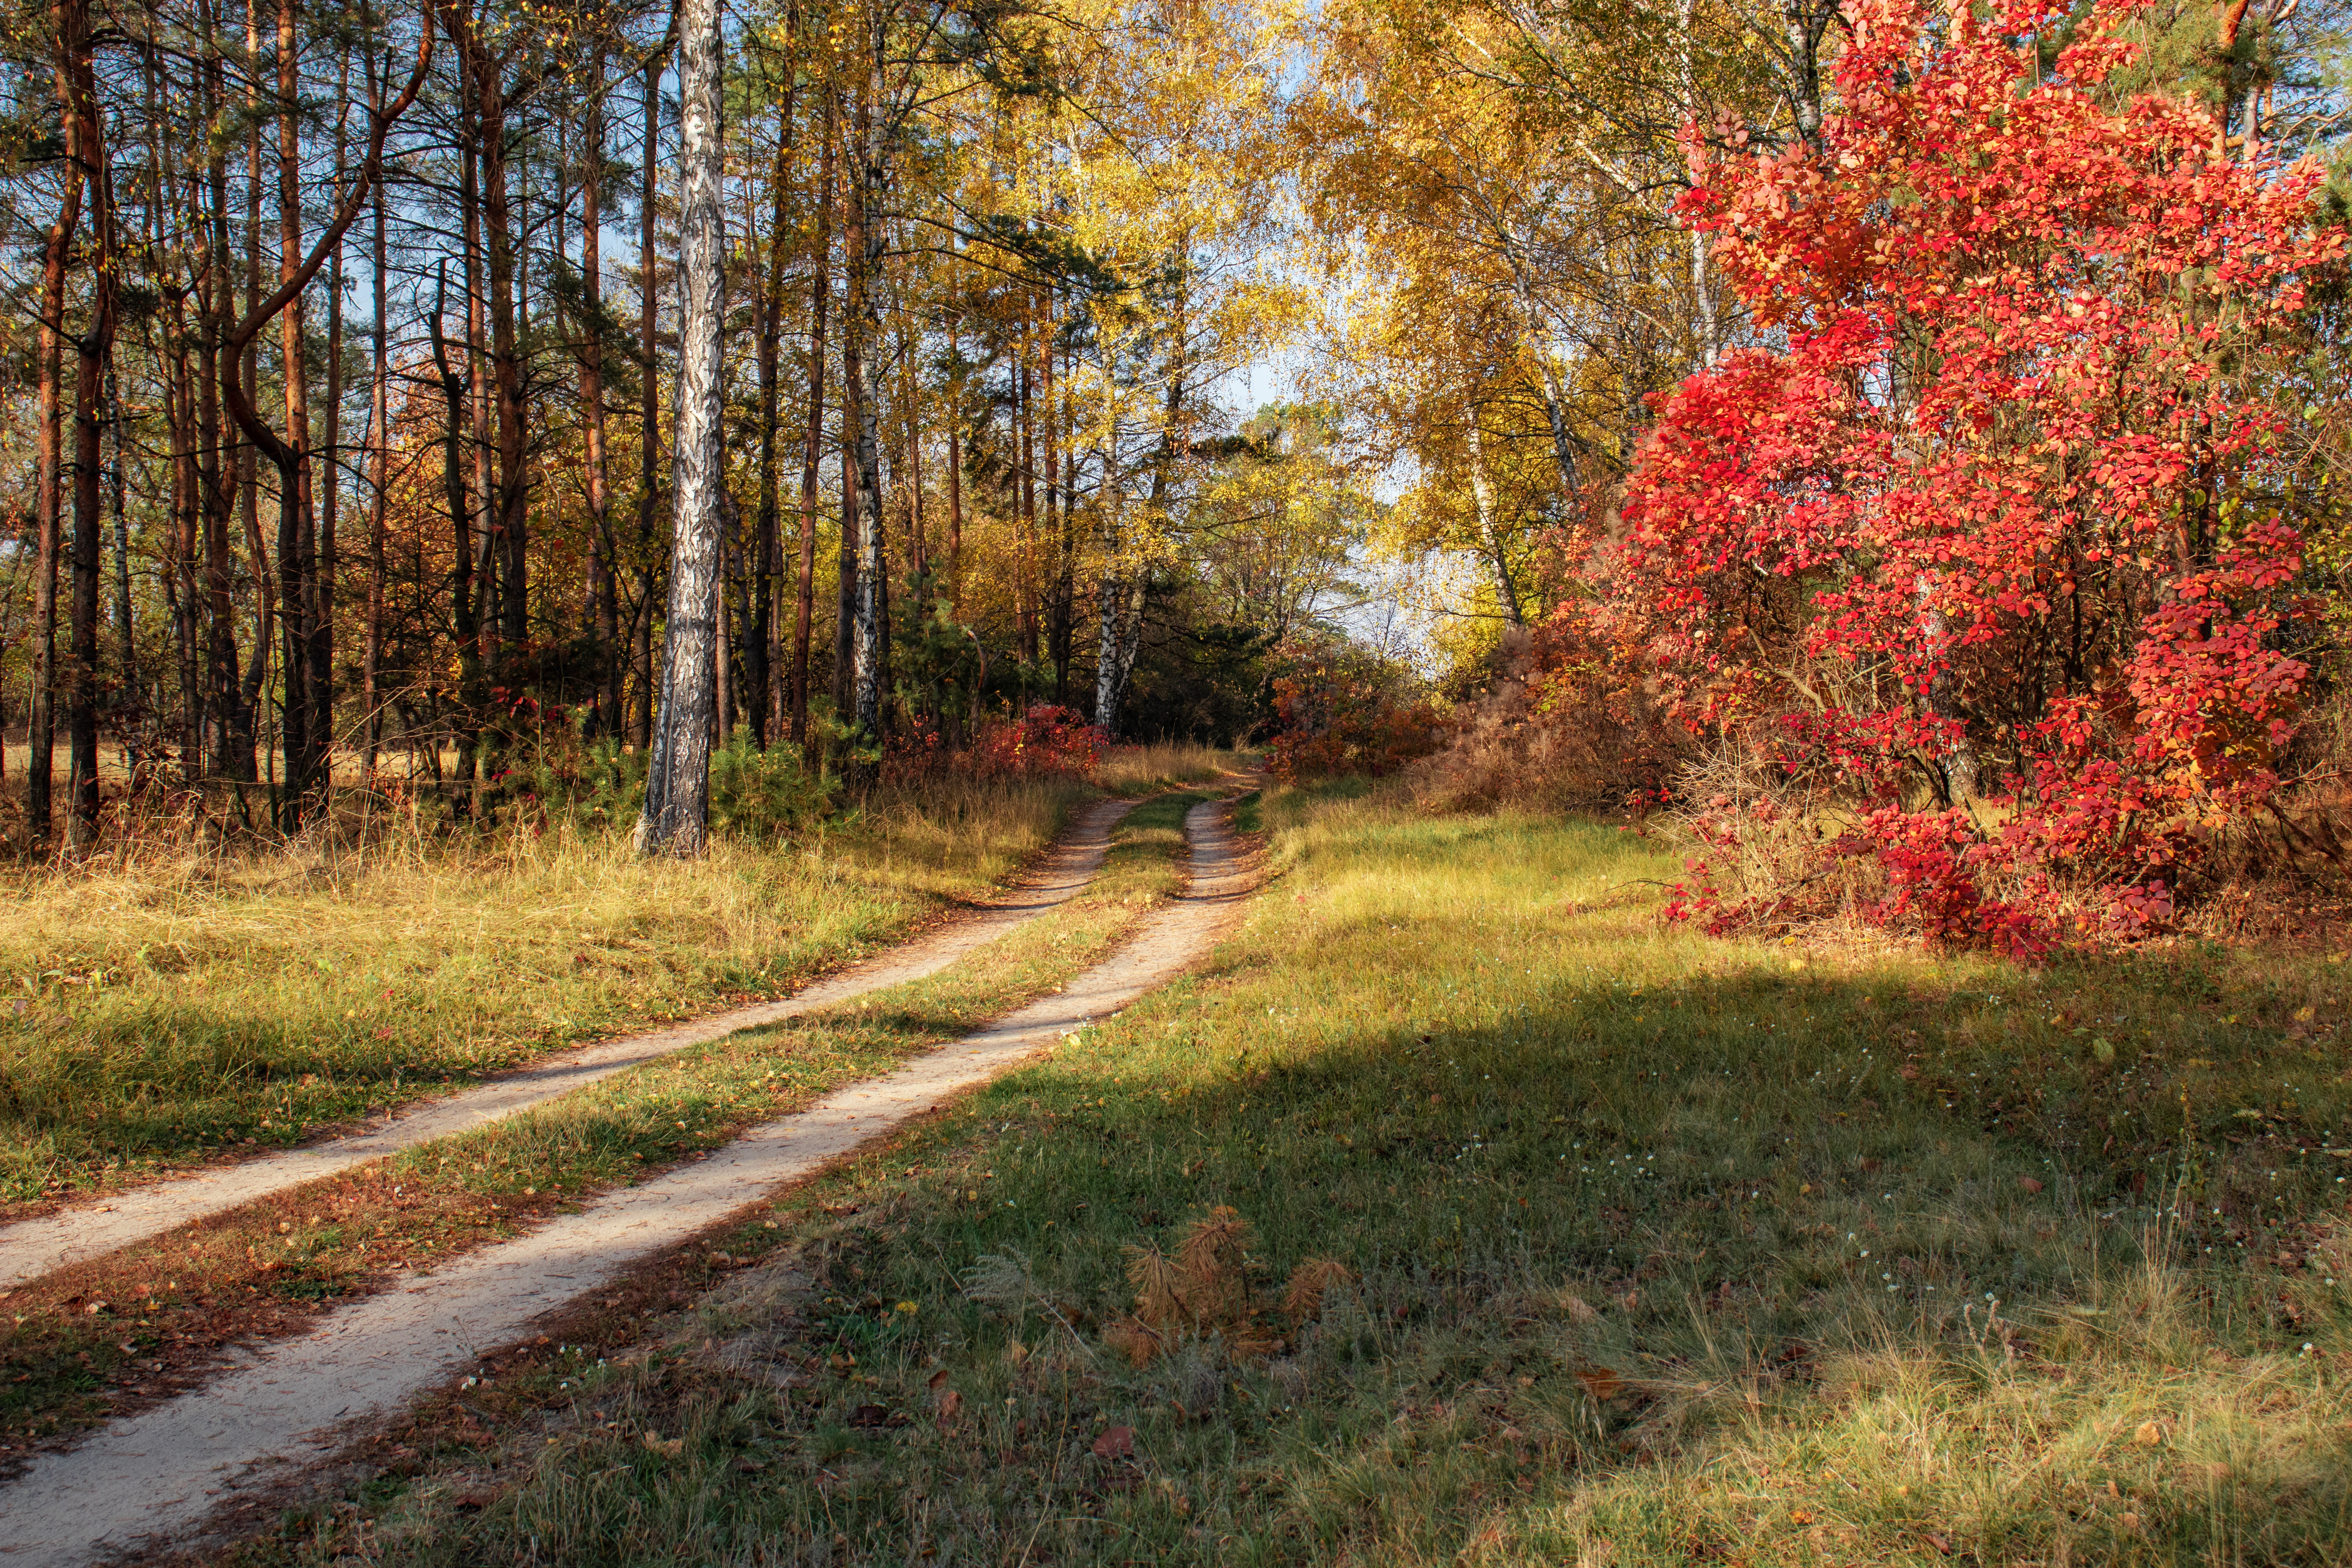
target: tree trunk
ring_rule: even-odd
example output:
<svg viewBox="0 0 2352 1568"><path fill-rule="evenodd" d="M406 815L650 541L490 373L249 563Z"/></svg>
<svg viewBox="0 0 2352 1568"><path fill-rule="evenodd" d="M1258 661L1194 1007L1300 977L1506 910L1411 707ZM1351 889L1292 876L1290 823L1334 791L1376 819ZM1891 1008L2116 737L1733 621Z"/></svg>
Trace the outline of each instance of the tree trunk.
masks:
<svg viewBox="0 0 2352 1568"><path fill-rule="evenodd" d="M378 182L373 195L372 272L373 312L370 458L369 565L362 671L365 773L373 776L382 740L380 684L385 604L387 491L389 475L387 259L386 205L383 182ZM384 84L372 33L365 62L369 107L373 112L381 109Z"/></svg>
<svg viewBox="0 0 2352 1568"><path fill-rule="evenodd" d="M788 85L779 119L778 142L771 174L771 219L766 265L759 299L760 331L757 358L760 416L759 506L752 549L751 616L745 643L749 706L755 737L763 748L775 737L786 705L773 668L775 579L780 550L780 345L784 300L790 156L793 149L794 94Z"/></svg>
<svg viewBox="0 0 2352 1568"><path fill-rule="evenodd" d="M585 480L591 527L591 587L595 642L601 660L597 731L617 738L625 732L621 715L623 690L615 556L606 454L603 372L604 342L601 268L602 192L604 164L605 56L601 42L594 47L590 82L591 94L583 130L582 194L582 283L584 318L580 353L580 396L584 416Z"/></svg>
<svg viewBox="0 0 2352 1568"><path fill-rule="evenodd" d="M857 386L854 431L858 513L865 526L859 536L854 659L853 721L864 745L878 745L884 738L888 623L882 503L883 488L878 423L885 392L879 284L886 243L882 200L888 172L873 121L873 100L880 86L878 70L870 67L854 110L859 167L853 189L845 261L851 267L846 342L856 365L845 364L845 378Z"/></svg>
<svg viewBox="0 0 2352 1568"><path fill-rule="evenodd" d="M656 381L657 274L655 255L657 208L656 163L660 118L659 58L648 58L644 68L644 118L640 249L641 469L637 510L638 605L633 627L638 697L632 742L641 755L651 746L653 692L659 675L652 667L651 635L654 576L652 565L657 500L658 402Z"/></svg>
<svg viewBox="0 0 2352 1568"><path fill-rule="evenodd" d="M1053 294L1050 289L1045 293L1040 395L1044 410L1043 431L1045 529L1053 560L1053 592L1048 622L1048 649L1055 669L1055 701L1062 705L1068 704L1075 628L1075 552L1067 536L1067 518L1058 483L1058 422L1054 370L1056 334Z"/></svg>
<svg viewBox="0 0 2352 1568"><path fill-rule="evenodd" d="M106 486L110 514L114 596L112 614L117 644L118 703L134 709L142 706L131 594L126 471L124 454L124 416L118 367L110 343L102 374L106 447Z"/></svg>
<svg viewBox="0 0 2352 1568"><path fill-rule="evenodd" d="M98 100L87 0L68 0L59 9L61 52L67 61L76 121L75 154L87 183L94 243L91 309L88 329L75 339L77 350L68 717L71 752L69 842L85 847L96 837L100 804L97 717L100 690L98 607L102 528L100 410L102 375L111 357L116 324L117 268L110 170Z"/></svg>
<svg viewBox="0 0 2352 1568"><path fill-rule="evenodd" d="M488 239L491 384L496 416L498 471L495 514L490 524L499 564L499 668L509 671L521 657L529 636L527 611L529 475L525 462L520 358L517 328L517 254L508 183L506 52L493 56L481 48L469 26L467 34L470 66L475 75L482 164L483 225Z"/></svg>
<svg viewBox="0 0 2352 1568"><path fill-rule="evenodd" d="M472 777L474 745L469 728L482 678L478 639L479 626L475 607L472 506L468 496L465 458L469 399L463 378L451 363L443 322L446 305L446 262L437 268L435 307L430 321L432 349L446 406L443 465L443 484L453 543L451 586L452 626L456 635L459 683L458 773L461 778Z"/></svg>
<svg viewBox="0 0 2352 1568"><path fill-rule="evenodd" d="M718 553L723 479L720 324L724 304L719 0L680 0L678 22L681 90L680 336L681 359L674 477L673 548L660 711L636 842L640 853L689 857L700 853L707 837Z"/></svg>
<svg viewBox="0 0 2352 1568"><path fill-rule="evenodd" d="M329 267L326 407L324 413L324 459L314 566L310 680L312 700L311 731L320 770L319 785L323 792L329 781L334 740L333 704L333 618L336 595L337 534L341 492L341 417L343 389L342 335L343 243L339 239L331 249ZM340 49L333 177L336 206L341 205L348 175L347 117L350 100L350 52L347 41Z"/></svg>
<svg viewBox="0 0 2352 1568"><path fill-rule="evenodd" d="M199 341L197 410L201 501L204 510L206 619L205 686L210 773L235 782L254 778L251 712L244 699L235 619L234 589L236 550L231 526L238 506L238 465L224 445L230 429L222 400L223 378L238 374L236 356L225 351L235 320L229 282L234 255L229 222L226 145L215 140L205 174L209 210L197 216L205 241L205 264L198 282L202 334ZM209 3L200 0L198 12L203 47L202 96L206 121L216 120L226 99L224 74Z"/></svg>
<svg viewBox="0 0 2352 1568"><path fill-rule="evenodd" d="M77 29L86 27L86 0L52 0L51 19L58 51L54 77L65 155L58 213L45 241L41 319L38 324L37 531L34 600L33 688L30 703L27 786L28 828L33 844L46 845L51 829L55 734L55 702L59 683L57 664L57 595L62 533L62 352L67 262L79 224L86 177L79 144L69 48Z"/></svg>
<svg viewBox="0 0 2352 1568"><path fill-rule="evenodd" d="M319 784L320 749L310 731L318 704L312 691L312 621L316 605L315 521L311 510L305 299L298 289L278 318L286 435L275 457L279 486L277 541L283 696L280 728L287 795L281 809L283 821L289 829L301 820ZM295 0L278 0L276 50L278 138L279 289L298 276L302 258L299 106L299 54Z"/></svg>
<svg viewBox="0 0 2352 1568"><path fill-rule="evenodd" d="M1474 401L1469 411L1468 441L1471 481L1482 546L1493 573L1500 607L1508 625L1516 629L1525 626L1496 516L1496 508L1486 463L1478 406Z"/></svg>
<svg viewBox="0 0 2352 1568"><path fill-rule="evenodd" d="M799 554L792 679L791 739L807 753L810 742L807 726L813 631L816 514L822 453L825 379L827 309L830 296L831 220L835 161L835 122L833 100L828 91L825 123L814 197L817 218L814 261L811 270L811 321L807 412L801 492Z"/></svg>
<svg viewBox="0 0 2352 1568"><path fill-rule="evenodd" d="M1018 368L1014 382L1015 413L1018 425L1018 468L1016 498L1015 606L1022 660L1033 667L1040 657L1040 575L1036 563L1037 542L1034 450L1035 400L1032 377L1032 331L1024 313L1019 338Z"/></svg>

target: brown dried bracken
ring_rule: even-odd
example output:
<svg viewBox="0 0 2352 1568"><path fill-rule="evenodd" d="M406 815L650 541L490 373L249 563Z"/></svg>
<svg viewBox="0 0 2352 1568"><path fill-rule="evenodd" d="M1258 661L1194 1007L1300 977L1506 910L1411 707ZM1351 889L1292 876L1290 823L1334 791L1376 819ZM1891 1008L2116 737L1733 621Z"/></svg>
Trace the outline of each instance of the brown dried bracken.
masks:
<svg viewBox="0 0 2352 1568"><path fill-rule="evenodd" d="M1221 1205L1190 1223L1172 1256L1152 1242L1128 1247L1128 1275L1137 1292L1134 1314L1108 1324L1103 1339L1139 1367L1168 1352L1182 1337L1217 1335L1234 1355L1262 1358L1280 1349L1281 1337L1255 1321L1264 1306L1252 1296L1248 1278L1248 1248L1254 1237L1251 1226L1232 1208ZM1344 1265L1330 1259L1314 1259L1301 1265L1290 1276L1281 1308L1297 1323L1318 1317L1328 1291L1354 1278Z"/></svg>

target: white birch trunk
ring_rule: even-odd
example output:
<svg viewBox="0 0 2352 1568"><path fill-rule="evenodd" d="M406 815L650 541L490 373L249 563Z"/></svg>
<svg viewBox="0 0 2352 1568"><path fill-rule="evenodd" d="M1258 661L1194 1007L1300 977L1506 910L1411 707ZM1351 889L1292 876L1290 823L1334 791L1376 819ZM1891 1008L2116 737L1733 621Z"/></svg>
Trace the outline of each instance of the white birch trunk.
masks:
<svg viewBox="0 0 2352 1568"><path fill-rule="evenodd" d="M719 86L721 42L719 0L680 0L678 36L681 114L680 327L681 363L675 440L674 534L659 702L644 808L635 837L641 854L698 855L707 841L711 734L715 718L716 594L722 486L720 321L723 298L722 135Z"/></svg>

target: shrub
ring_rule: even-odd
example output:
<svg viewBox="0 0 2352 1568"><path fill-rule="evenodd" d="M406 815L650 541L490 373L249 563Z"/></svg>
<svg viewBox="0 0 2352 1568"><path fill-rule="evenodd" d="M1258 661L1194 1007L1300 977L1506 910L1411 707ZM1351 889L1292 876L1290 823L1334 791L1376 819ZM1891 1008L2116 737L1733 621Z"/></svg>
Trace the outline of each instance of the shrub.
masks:
<svg viewBox="0 0 2352 1568"><path fill-rule="evenodd" d="M1017 719L989 720L978 728L968 749L954 756L950 765L982 777L1034 777L1052 775L1083 778L1091 773L1108 742L1105 732L1072 708L1051 704L1034 705Z"/></svg>
<svg viewBox="0 0 2352 1568"><path fill-rule="evenodd" d="M1439 749L1443 733L1440 717L1429 703L1408 695L1395 666L1360 647L1335 637L1303 642L1282 650L1274 684L1276 731L1266 749L1266 766L1274 776L1286 783L1344 774L1388 775Z"/></svg>
<svg viewBox="0 0 2352 1568"><path fill-rule="evenodd" d="M2231 162L2203 109L2156 96L2119 101L2103 87L2134 53L2117 29L2130 5L2100 0L2044 79L2032 49L2065 16L2037 4L2006 4L1989 17L1910 0L1864 0L1835 75L1838 102L1814 146L1717 153L1692 142L1695 188L1684 202L1761 330L1786 335L1786 350L1740 349L1666 395L1629 487L1622 616L1676 712L1696 729L1774 752L1790 773L1833 775L1865 825L1824 845L1829 855L1868 854L1889 881L1881 913L1944 937L2019 944L2021 930L2063 915L2079 930L2137 930L2161 920L2204 831L2259 808L2273 793L2308 671L2281 637L2309 608L2294 591L2301 542L2265 487L2279 423L2264 391L2289 369L2303 277L2338 251L2309 221L2320 170ZM1986 876L2002 878L2018 904L1986 898Z"/></svg>

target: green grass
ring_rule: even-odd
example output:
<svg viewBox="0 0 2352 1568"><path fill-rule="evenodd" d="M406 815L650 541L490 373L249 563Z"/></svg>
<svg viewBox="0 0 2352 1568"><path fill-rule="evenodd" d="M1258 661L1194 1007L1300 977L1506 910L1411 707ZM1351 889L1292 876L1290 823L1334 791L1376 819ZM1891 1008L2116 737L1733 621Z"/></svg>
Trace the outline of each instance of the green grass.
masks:
<svg viewBox="0 0 2352 1568"><path fill-rule="evenodd" d="M180 1358L233 1338L284 1331L294 1321L282 1310L366 1289L391 1267L435 1262L516 1233L538 1217L730 1140L751 1126L800 1108L841 1084L886 1072L906 1057L960 1037L1055 986L1106 954L1147 910L1179 888L1183 813L1203 795L1182 793L1143 802L1116 829L1102 872L1081 894L939 973L773 1026L745 1031L651 1061L488 1127L434 1141L362 1170L274 1196L264 1205L123 1250L11 1293L9 1323L0 1326L0 1442L91 1422L107 1413L111 1384L140 1381L124 1368L151 1357Z"/></svg>
<svg viewBox="0 0 2352 1568"><path fill-rule="evenodd" d="M564 823L454 847L405 843L225 861L202 858L18 876L1 928L0 1072L0 1209L195 1164L227 1150L299 1143L320 1129L496 1071L569 1043L622 1033L747 996L782 994L815 972L895 937L951 900L981 894L1049 841L1087 792L1071 783L950 788L876 804L855 828L772 847L722 841L694 865L635 858L623 837L580 833Z"/></svg>
<svg viewBox="0 0 2352 1568"><path fill-rule="evenodd" d="M240 1561L326 1563L364 1542L371 1562L1126 1563L2339 1563L2352 1556L2352 1408L2339 1370L2351 1351L2340 963L2187 947L2020 970L1988 961L1717 942L1658 927L1652 879L1673 868L1641 838L1573 821L1433 818L1335 790L1264 801L1276 875L1219 960L723 1241L773 1259L675 1318L577 1323L565 1344L504 1368L488 1415L431 1414L353 1515L306 1510ZM1135 1305L1129 1263L1221 1205L1254 1225L1255 1331L1281 1339L1270 1357L1236 1357L1213 1335L1138 1367L1106 1335ZM1291 1270L1317 1258L1343 1261L1355 1279L1297 1321L1275 1300Z"/></svg>

